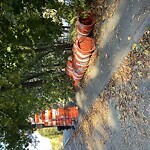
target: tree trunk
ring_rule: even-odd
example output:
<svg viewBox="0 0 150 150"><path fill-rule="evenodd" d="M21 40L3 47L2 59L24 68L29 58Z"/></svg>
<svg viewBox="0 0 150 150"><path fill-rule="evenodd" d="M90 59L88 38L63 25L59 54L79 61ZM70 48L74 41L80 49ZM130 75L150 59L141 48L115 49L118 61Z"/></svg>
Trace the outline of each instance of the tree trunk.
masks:
<svg viewBox="0 0 150 150"><path fill-rule="evenodd" d="M26 78L22 81L27 81L32 79L40 77L48 73L51 73L55 70L50 70L48 71L42 72L30 75L31 76L25 77Z"/></svg>
<svg viewBox="0 0 150 150"><path fill-rule="evenodd" d="M22 87L25 88L30 88L39 87L44 83L46 83L46 80L40 80L31 82L22 83Z"/></svg>
<svg viewBox="0 0 150 150"><path fill-rule="evenodd" d="M62 26L63 29L67 28L65 29L70 29L70 26Z"/></svg>
<svg viewBox="0 0 150 150"><path fill-rule="evenodd" d="M72 44L64 43L56 43L55 45L42 48L32 49L33 48L24 49L26 48L22 49L20 49L19 48L18 53L22 52L20 53L29 53L36 52L34 53L47 52L54 52L56 48L57 49L62 49L71 48L72 46Z"/></svg>
<svg viewBox="0 0 150 150"><path fill-rule="evenodd" d="M15 87L8 86L10 87L6 86L2 86L0 90L2 92L6 92L6 91L14 89L19 88L20 84L23 88L32 88L41 86L43 83L46 83L46 80L37 80L39 81L27 82L21 83L17 85L13 86Z"/></svg>

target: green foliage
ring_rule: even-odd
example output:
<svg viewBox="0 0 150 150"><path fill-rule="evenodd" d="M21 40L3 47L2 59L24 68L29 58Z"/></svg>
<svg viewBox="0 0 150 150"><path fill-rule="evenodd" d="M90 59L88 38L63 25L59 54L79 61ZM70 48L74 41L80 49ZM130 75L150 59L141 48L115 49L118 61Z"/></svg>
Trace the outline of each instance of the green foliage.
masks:
<svg viewBox="0 0 150 150"><path fill-rule="evenodd" d="M67 55L63 53L64 49L67 44L60 41L59 38L62 32L61 16L58 13L56 18L47 11L52 9L58 11L61 3L51 0L32 0L28 1L24 0L2 0L0 3L0 64L0 135L0 141L6 144L7 149L20 149L30 141L28 134L32 133L34 129L28 121L29 117L32 117L34 113L58 103L63 101L72 95L73 90L69 78L65 75L64 68L65 68ZM43 15L46 11L47 15Z"/></svg>
<svg viewBox="0 0 150 150"><path fill-rule="evenodd" d="M74 0L72 1L72 0L67 2L69 3L68 5L64 4L61 5L59 10L58 11L58 12L62 18L65 18L70 24L74 24L75 21L77 16L80 15L77 13L81 13L79 12L83 10L87 10L89 9L89 5L88 7L86 0Z"/></svg>
<svg viewBox="0 0 150 150"><path fill-rule="evenodd" d="M43 136L51 139L55 137L57 135L62 135L63 134L62 131L57 131L56 127L52 127L48 128L38 129L38 132Z"/></svg>
<svg viewBox="0 0 150 150"><path fill-rule="evenodd" d="M75 40L77 35L76 26L76 21L78 17L82 11L89 11L90 8L87 2L87 0L69 0L67 4L65 3L59 6L58 13L60 16L69 22L71 27L70 34L70 38L73 42Z"/></svg>
<svg viewBox="0 0 150 150"><path fill-rule="evenodd" d="M21 91L18 89L14 90L10 90L4 93L0 93L0 98L1 102L0 107L0 133L1 133L0 137L0 141L8 144L7 147L7 149L22 149L22 145L24 145L28 144L30 140L27 136L27 135L32 133L33 132L33 128L29 122L28 121L28 117L33 115L31 112L32 109L33 111L34 104L33 106L34 101L36 105L36 98L31 96L32 95L26 95L29 93L26 91Z"/></svg>
<svg viewBox="0 0 150 150"><path fill-rule="evenodd" d="M48 107L52 107L54 104L58 104L66 101L68 97L72 97L73 91L70 80L65 73L64 69L66 65L67 56L68 54L64 52L65 47L71 46L67 43L62 43L60 36L61 36L63 29L61 20L63 18L74 24L77 13L82 9L88 8L87 7L84 0L68 1L68 4L52 0L29 0L31 1L23 0L2 0L0 3L0 67L0 134L0 141L6 144L7 149L23 149L23 145L27 145L30 140L28 134L32 133L34 129L31 125L28 120L35 113Z"/></svg>

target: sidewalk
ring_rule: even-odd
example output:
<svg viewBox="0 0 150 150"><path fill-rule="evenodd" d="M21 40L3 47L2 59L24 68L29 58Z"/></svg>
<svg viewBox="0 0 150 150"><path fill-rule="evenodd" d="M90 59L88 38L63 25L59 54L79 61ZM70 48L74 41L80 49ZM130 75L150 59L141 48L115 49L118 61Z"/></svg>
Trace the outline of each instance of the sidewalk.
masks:
<svg viewBox="0 0 150 150"><path fill-rule="evenodd" d="M149 14L150 6L149 8L150 4L147 0L137 1L139 0L120 0L119 5L116 11L112 17L107 19L104 23L100 25L101 35L100 35L98 40L97 41L97 49L99 54L99 58L97 63L95 64L94 68L95 69L91 71L91 77L93 77L88 84L86 88L76 93L77 106L78 105L80 110L80 114L79 121L82 117L87 111L90 106L95 100L98 95L102 92L105 86L108 82L111 76L117 69L120 65L124 58L128 53L131 49L131 46L141 37L145 30L150 24L150 12Z"/></svg>

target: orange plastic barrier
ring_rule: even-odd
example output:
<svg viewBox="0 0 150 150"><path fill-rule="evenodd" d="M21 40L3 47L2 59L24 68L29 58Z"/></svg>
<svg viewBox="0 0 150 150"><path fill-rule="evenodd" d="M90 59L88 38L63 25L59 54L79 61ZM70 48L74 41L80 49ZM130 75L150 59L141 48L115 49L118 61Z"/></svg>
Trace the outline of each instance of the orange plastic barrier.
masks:
<svg viewBox="0 0 150 150"><path fill-rule="evenodd" d="M49 126L53 127L58 126L72 126L74 125L74 121L77 119L78 115L78 108L76 107L71 107L67 108L63 108L53 109L42 111L42 113L40 114L35 114L35 124L43 124L45 126Z"/></svg>

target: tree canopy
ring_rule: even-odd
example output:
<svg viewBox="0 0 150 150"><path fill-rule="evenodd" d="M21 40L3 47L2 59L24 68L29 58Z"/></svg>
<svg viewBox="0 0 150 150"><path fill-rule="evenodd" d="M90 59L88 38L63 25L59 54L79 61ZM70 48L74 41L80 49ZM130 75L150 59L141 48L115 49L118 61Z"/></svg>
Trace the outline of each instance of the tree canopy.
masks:
<svg viewBox="0 0 150 150"><path fill-rule="evenodd" d="M70 48L70 43L62 42L60 37L64 29L62 26L62 18L64 15L62 11L66 12L67 8L71 9L70 5L53 0L1 0L0 3L0 141L6 144L7 149L22 149L22 145L25 145L30 141L27 135L33 132L33 128L28 121L28 118L38 111L47 107L53 107L51 105L60 103L68 98L73 93L69 78L65 74L64 70L68 54L63 51L67 48Z"/></svg>

